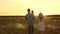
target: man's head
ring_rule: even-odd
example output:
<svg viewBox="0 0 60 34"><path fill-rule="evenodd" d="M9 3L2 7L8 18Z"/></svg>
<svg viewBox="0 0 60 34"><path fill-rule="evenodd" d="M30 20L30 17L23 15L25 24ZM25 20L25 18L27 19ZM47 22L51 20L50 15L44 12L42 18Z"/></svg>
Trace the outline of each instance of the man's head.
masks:
<svg viewBox="0 0 60 34"><path fill-rule="evenodd" d="M27 9L28 13L30 13L30 8Z"/></svg>

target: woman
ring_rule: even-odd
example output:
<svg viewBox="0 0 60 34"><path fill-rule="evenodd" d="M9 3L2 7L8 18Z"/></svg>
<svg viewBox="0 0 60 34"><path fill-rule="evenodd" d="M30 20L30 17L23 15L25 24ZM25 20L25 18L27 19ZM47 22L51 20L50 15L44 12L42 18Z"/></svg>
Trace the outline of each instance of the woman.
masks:
<svg viewBox="0 0 60 34"><path fill-rule="evenodd" d="M32 15L34 15L34 11L33 10L31 11Z"/></svg>
<svg viewBox="0 0 60 34"><path fill-rule="evenodd" d="M37 28L38 32L38 34L41 33L39 34L43 34L44 30L45 30L44 23L44 18L42 13L39 13L38 20Z"/></svg>

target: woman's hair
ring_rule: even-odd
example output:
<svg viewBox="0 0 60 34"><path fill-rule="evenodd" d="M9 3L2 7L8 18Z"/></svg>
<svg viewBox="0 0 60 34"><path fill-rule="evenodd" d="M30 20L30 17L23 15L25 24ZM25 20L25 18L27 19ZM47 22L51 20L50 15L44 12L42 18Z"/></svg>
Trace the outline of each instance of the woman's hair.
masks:
<svg viewBox="0 0 60 34"><path fill-rule="evenodd" d="M34 11L32 9L31 13L34 15Z"/></svg>
<svg viewBox="0 0 60 34"><path fill-rule="evenodd" d="M38 16L38 19L42 20L43 18L43 14L40 12Z"/></svg>

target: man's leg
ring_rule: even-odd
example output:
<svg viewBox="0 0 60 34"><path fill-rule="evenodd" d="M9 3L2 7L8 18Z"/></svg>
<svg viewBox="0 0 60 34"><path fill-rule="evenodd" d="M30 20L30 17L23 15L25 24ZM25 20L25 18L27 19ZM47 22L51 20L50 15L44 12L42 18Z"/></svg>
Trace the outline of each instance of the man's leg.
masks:
<svg viewBox="0 0 60 34"><path fill-rule="evenodd" d="M30 26L28 26L28 34L30 34Z"/></svg>
<svg viewBox="0 0 60 34"><path fill-rule="evenodd" d="M34 32L34 26L31 26L31 34L35 33Z"/></svg>

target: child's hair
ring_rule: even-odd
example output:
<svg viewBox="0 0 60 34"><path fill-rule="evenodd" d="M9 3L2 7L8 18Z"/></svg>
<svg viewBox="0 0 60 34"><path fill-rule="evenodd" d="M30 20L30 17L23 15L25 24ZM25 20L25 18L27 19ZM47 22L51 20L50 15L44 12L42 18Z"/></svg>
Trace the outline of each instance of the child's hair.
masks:
<svg viewBox="0 0 60 34"><path fill-rule="evenodd" d="M40 13L39 12L38 19L42 20L43 19L43 15L44 14Z"/></svg>

